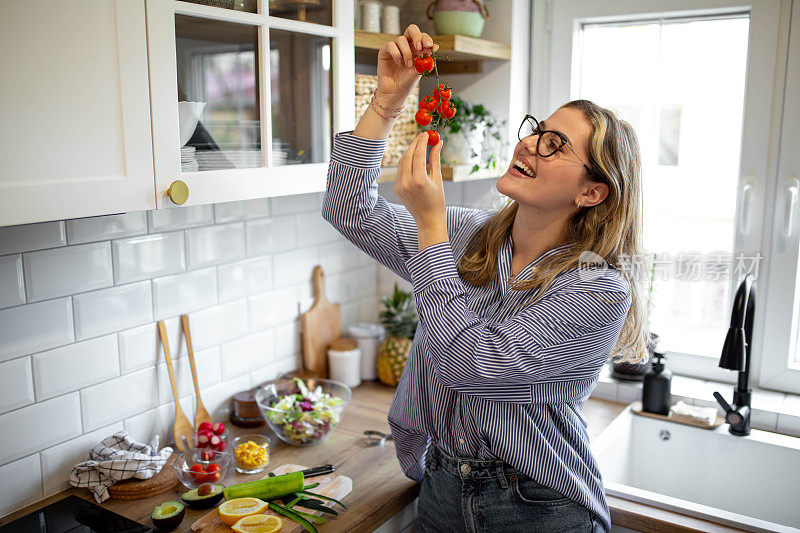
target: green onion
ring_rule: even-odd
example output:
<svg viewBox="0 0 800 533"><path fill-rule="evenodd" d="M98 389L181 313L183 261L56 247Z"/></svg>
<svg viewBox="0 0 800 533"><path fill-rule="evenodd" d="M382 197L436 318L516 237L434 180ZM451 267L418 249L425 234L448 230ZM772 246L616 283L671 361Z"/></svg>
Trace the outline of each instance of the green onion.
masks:
<svg viewBox="0 0 800 533"><path fill-rule="evenodd" d="M270 509L298 523L307 531L311 533L318 533L318 531L314 525L300 515L293 511L280 506L271 502L267 502Z"/></svg>

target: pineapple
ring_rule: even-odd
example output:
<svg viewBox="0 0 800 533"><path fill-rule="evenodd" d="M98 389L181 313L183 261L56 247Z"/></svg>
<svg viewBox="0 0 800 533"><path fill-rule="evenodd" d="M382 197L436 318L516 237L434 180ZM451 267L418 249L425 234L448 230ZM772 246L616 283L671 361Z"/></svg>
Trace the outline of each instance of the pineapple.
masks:
<svg viewBox="0 0 800 533"><path fill-rule="evenodd" d="M377 370L380 381L388 386L397 386L404 367L409 354L418 319L412 294L405 291L400 290L395 282L394 292L391 298L385 295L381 297L384 309L378 314L386 330L386 336L379 346L377 361Z"/></svg>

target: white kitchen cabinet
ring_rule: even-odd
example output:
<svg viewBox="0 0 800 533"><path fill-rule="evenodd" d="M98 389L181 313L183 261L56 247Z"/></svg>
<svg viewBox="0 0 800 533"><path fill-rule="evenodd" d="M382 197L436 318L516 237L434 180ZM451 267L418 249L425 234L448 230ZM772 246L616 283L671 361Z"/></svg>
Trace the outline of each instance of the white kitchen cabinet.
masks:
<svg viewBox="0 0 800 533"><path fill-rule="evenodd" d="M204 1L146 0L156 192L159 209L174 206L167 192L176 179L186 183L189 193L185 206L320 191L324 189L333 132L354 127L353 2L329 0L304 8L293 2L269 2L270 14L266 12L267 2L236 0L230 8L206 6Z"/></svg>
<svg viewBox="0 0 800 533"><path fill-rule="evenodd" d="M51 1L23 2L3 2L0 20L0 178L0 226L155 208L145 15L143 0L72 0L67 3Z"/></svg>

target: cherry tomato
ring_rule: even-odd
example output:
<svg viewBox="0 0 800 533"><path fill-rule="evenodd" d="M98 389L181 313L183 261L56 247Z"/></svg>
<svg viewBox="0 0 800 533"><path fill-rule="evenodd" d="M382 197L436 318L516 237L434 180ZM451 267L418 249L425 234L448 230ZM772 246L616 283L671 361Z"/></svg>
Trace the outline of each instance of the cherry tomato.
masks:
<svg viewBox="0 0 800 533"><path fill-rule="evenodd" d="M433 130L428 130L428 145L430 146L434 146L439 143L440 138L439 134L437 131Z"/></svg>
<svg viewBox="0 0 800 533"><path fill-rule="evenodd" d="M433 97L429 95L424 98L420 101L420 110L433 111L437 106L437 101Z"/></svg>
<svg viewBox="0 0 800 533"><path fill-rule="evenodd" d="M421 74L425 71L424 66L425 58L422 56L418 56L414 61L414 67L417 72Z"/></svg>
<svg viewBox="0 0 800 533"><path fill-rule="evenodd" d="M195 464L189 469L191 474L199 484L200 483L204 482L206 477L206 471L203 466L204 465L199 464Z"/></svg>
<svg viewBox="0 0 800 533"><path fill-rule="evenodd" d="M432 116L428 110L420 109L415 115L415 119L417 123L421 126L426 126L432 122Z"/></svg>
<svg viewBox="0 0 800 533"><path fill-rule="evenodd" d="M214 483L221 478L220 467L218 464L212 463L207 465L205 469L206 473L205 478L205 483Z"/></svg>
<svg viewBox="0 0 800 533"><path fill-rule="evenodd" d="M454 117L457 111L450 101L444 99L441 106L441 115L446 119L450 119Z"/></svg>
<svg viewBox="0 0 800 533"><path fill-rule="evenodd" d="M422 67L424 71L425 72L429 72L433 70L434 68L434 58L429 55L427 55L423 58L422 63Z"/></svg>
<svg viewBox="0 0 800 533"><path fill-rule="evenodd" d="M439 84L434 90L432 95L435 99L440 100L438 99L445 100L450 100L452 93L451 87L450 87L445 84Z"/></svg>

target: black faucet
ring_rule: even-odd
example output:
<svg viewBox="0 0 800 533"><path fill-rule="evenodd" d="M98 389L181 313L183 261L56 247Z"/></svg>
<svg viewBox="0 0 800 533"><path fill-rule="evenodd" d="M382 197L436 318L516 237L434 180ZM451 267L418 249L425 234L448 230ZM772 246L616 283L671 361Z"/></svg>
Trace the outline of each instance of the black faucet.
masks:
<svg viewBox="0 0 800 533"><path fill-rule="evenodd" d="M733 397L733 407L729 405L719 392L712 393L725 412L725 419L729 426L729 433L738 436L745 436L750 434L751 396L751 390L748 386L751 358L752 335L755 306L755 290L751 274L747 274L739 285L734 301L730 325L720 357L719 367L738 371L738 381Z"/></svg>

